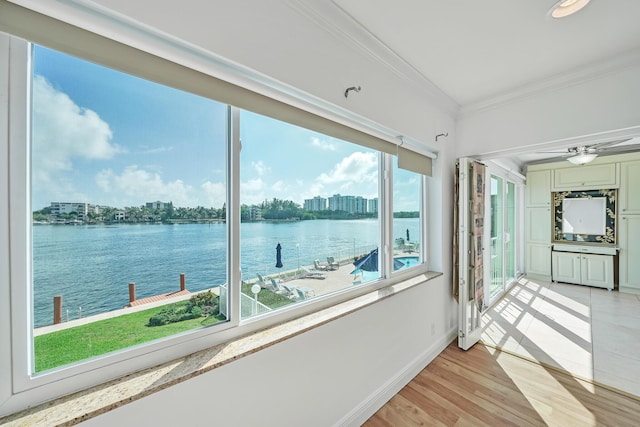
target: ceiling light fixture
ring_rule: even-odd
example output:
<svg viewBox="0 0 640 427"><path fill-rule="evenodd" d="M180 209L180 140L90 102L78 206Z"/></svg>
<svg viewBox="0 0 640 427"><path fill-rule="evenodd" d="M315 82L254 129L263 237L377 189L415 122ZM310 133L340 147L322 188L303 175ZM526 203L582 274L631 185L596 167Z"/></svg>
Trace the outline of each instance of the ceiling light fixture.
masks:
<svg viewBox="0 0 640 427"><path fill-rule="evenodd" d="M567 158L568 161L576 165L583 165L588 163L594 160L598 155L593 153L582 152L574 156Z"/></svg>
<svg viewBox="0 0 640 427"><path fill-rule="evenodd" d="M561 0L554 4L548 13L554 18L562 18L573 14L585 7L589 2L591 0Z"/></svg>

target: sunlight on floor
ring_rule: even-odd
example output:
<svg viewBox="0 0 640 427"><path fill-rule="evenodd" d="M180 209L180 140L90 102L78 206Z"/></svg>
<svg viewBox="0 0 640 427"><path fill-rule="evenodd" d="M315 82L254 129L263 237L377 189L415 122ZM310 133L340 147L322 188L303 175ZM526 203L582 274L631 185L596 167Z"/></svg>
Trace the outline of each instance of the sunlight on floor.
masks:
<svg viewBox="0 0 640 427"><path fill-rule="evenodd" d="M483 334L480 339L486 344L567 372L576 377L597 382L640 397L640 300L637 296L576 285L529 280L523 277L494 307L486 311L482 317ZM584 387L591 389L591 385L583 382Z"/></svg>
<svg viewBox="0 0 640 427"><path fill-rule="evenodd" d="M548 426L564 426L569 425L594 426L598 424L594 415L560 383L555 379L547 369L539 365L530 366L524 371L520 365L515 365L508 355L500 354L497 358L498 363L528 401ZM546 387L545 396L553 396L554 406L549 405L536 398L538 386L543 383L554 384ZM564 413L563 408L571 405L571 413Z"/></svg>

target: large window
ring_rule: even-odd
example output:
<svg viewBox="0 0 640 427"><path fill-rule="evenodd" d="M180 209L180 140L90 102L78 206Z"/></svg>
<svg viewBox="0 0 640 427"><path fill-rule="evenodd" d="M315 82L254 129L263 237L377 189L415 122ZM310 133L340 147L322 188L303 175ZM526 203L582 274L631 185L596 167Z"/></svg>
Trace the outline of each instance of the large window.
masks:
<svg viewBox="0 0 640 427"><path fill-rule="evenodd" d="M423 262L421 245L423 227L422 214L423 210L421 206L423 199L423 182L424 176L415 172L398 167L397 157L393 158L393 232L394 243L393 258L393 271L419 265Z"/></svg>
<svg viewBox="0 0 640 427"><path fill-rule="evenodd" d="M226 341L262 327L344 301L427 269L424 236L424 175L397 166L395 144L277 102L224 86L210 77L181 66L128 50L114 59L102 58L109 67L0 34L8 43L0 44L0 53L10 72L0 73L1 97L0 111L11 132L0 136L2 169L10 171L0 188L11 203L0 210L0 225L10 233L0 248L5 257L0 285L2 316L0 343L7 351L0 352L0 377L12 377L11 386L0 386L0 400L44 386L37 399L50 398ZM130 71L124 54L137 54L147 70L153 65L152 77L141 78L118 70ZM404 151L404 160L420 164L423 158Z"/></svg>
<svg viewBox="0 0 640 427"><path fill-rule="evenodd" d="M377 248L381 237L377 204L379 197L379 152L263 116L243 111L240 118L242 147L240 196L242 221L241 230L241 262L243 275L242 312L243 317L267 312L276 308L311 299L358 284L375 280L380 276Z"/></svg>
<svg viewBox="0 0 640 427"><path fill-rule="evenodd" d="M33 52L31 123L31 203L33 214L32 232L34 371L38 372L225 320L225 310L220 310L219 287L227 282L227 244L225 219L227 106L219 103L128 75L35 45Z"/></svg>

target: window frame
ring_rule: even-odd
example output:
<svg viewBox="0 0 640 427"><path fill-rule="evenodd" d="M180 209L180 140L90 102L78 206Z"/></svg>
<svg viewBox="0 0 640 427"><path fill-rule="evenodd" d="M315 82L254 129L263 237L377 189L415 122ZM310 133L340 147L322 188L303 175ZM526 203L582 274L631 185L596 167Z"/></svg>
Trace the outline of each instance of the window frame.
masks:
<svg viewBox="0 0 640 427"><path fill-rule="evenodd" d="M421 265L406 270L393 272L392 263L393 199L392 154L380 152L378 218L380 226L381 279L350 289L345 289L316 299L280 309L276 312L240 320L240 160L239 109L229 106L227 156L227 274L230 292L228 320L212 326L125 349L43 373L33 374L33 353L31 252L30 143L30 117L31 61L32 43L4 33L0 33L0 57L8 57L8 67L0 72L0 94L7 90L6 103L0 104L0 122L7 119L7 134L0 136L0 169L6 171L6 186L0 182L0 199L9 202L0 206L0 231L6 232L7 239L0 243L0 268L0 296L7 296L0 301L0 324L0 378L12 378L0 385L0 416L20 410L37 402L48 400L181 357L230 340L254 331L332 306L428 270L427 245L428 212L427 207L428 188L426 177L422 175L421 232Z"/></svg>

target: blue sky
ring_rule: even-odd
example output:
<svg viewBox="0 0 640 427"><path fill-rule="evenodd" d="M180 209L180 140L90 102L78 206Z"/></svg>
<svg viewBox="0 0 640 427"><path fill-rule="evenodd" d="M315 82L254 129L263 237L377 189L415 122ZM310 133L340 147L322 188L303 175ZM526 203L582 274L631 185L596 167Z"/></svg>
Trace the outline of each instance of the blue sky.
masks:
<svg viewBox="0 0 640 427"><path fill-rule="evenodd" d="M55 202L85 202L116 207L138 206L150 201L171 201L178 207L221 207L225 197L225 105L137 78L36 46L34 53L32 138L32 200L34 211ZM377 154L367 149L245 111L241 115L241 203L251 204L274 198L289 200L302 204L304 199L316 196L328 197L334 194L377 197ZM396 177L395 210L417 210L416 176L409 172Z"/></svg>

